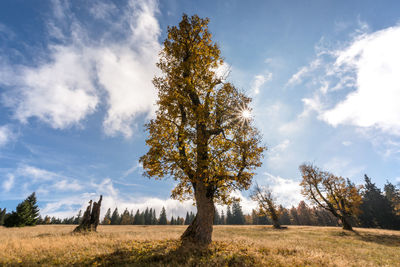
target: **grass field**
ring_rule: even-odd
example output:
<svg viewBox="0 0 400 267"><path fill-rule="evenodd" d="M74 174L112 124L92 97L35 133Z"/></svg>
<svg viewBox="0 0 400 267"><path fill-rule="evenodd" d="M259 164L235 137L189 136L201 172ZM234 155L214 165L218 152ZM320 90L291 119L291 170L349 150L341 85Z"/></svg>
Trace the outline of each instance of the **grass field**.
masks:
<svg viewBox="0 0 400 267"><path fill-rule="evenodd" d="M175 266L179 265L190 266L400 266L400 231L396 231L369 229L356 229L355 233L344 231L335 227L322 227L292 226L284 230L274 230L269 226L215 226L213 236L213 242L209 249L196 251L180 248L178 238L187 226L99 226L98 233L90 234L70 234L75 226L58 225L6 229L0 227L0 265L42 265L62 265L69 266L73 265L108 266Z"/></svg>

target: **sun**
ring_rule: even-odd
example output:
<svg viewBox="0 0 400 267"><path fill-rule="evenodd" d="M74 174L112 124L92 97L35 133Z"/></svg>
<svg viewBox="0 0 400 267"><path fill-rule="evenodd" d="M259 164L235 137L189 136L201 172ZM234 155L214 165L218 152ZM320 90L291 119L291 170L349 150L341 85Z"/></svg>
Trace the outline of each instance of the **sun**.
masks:
<svg viewBox="0 0 400 267"><path fill-rule="evenodd" d="M245 120L249 120L251 118L251 114L250 110L246 109L245 109L241 111L241 117Z"/></svg>

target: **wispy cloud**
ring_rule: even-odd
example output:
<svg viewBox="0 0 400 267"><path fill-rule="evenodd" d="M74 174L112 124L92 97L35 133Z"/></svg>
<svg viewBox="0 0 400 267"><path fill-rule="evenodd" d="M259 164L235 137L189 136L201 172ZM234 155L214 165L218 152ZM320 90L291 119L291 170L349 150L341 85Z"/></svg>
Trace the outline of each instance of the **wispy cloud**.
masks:
<svg viewBox="0 0 400 267"><path fill-rule="evenodd" d="M260 74L255 76L252 83L251 87L251 91L256 95L260 93L260 90L263 85L272 79L272 74L271 72L267 72L264 74Z"/></svg>
<svg viewBox="0 0 400 267"><path fill-rule="evenodd" d="M11 190L14 184L15 176L12 174L8 174L7 177L7 181L6 179L3 183L3 186L4 192L7 192Z"/></svg>
<svg viewBox="0 0 400 267"><path fill-rule="evenodd" d="M9 125L2 125L4 126L0 126L0 147L4 146L12 140L13 140L16 138L16 134L14 134Z"/></svg>

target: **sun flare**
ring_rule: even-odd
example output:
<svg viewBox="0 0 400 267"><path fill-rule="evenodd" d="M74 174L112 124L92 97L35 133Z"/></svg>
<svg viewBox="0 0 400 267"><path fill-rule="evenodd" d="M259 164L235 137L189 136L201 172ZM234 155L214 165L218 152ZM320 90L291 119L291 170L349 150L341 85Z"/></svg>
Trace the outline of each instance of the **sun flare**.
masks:
<svg viewBox="0 0 400 267"><path fill-rule="evenodd" d="M251 114L250 110L246 109L244 109L243 111L242 109L241 116L242 118L246 120L250 119L251 118Z"/></svg>

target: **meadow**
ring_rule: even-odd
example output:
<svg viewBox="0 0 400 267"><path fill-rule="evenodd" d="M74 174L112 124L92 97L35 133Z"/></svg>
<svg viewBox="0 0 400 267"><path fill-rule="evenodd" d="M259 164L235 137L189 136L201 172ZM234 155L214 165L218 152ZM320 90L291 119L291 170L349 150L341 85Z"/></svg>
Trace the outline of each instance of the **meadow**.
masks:
<svg viewBox="0 0 400 267"><path fill-rule="evenodd" d="M0 266L7 266L51 266L55 265L72 266L189 266L400 266L400 231L355 228L355 232L344 231L340 228L332 227L291 226L287 229L281 230L275 230L270 226L214 226L213 243L208 249L196 250L180 247L179 237L187 226L99 226L97 233L85 234L72 234L73 225L39 225L39 226L19 228L0 228Z"/></svg>

